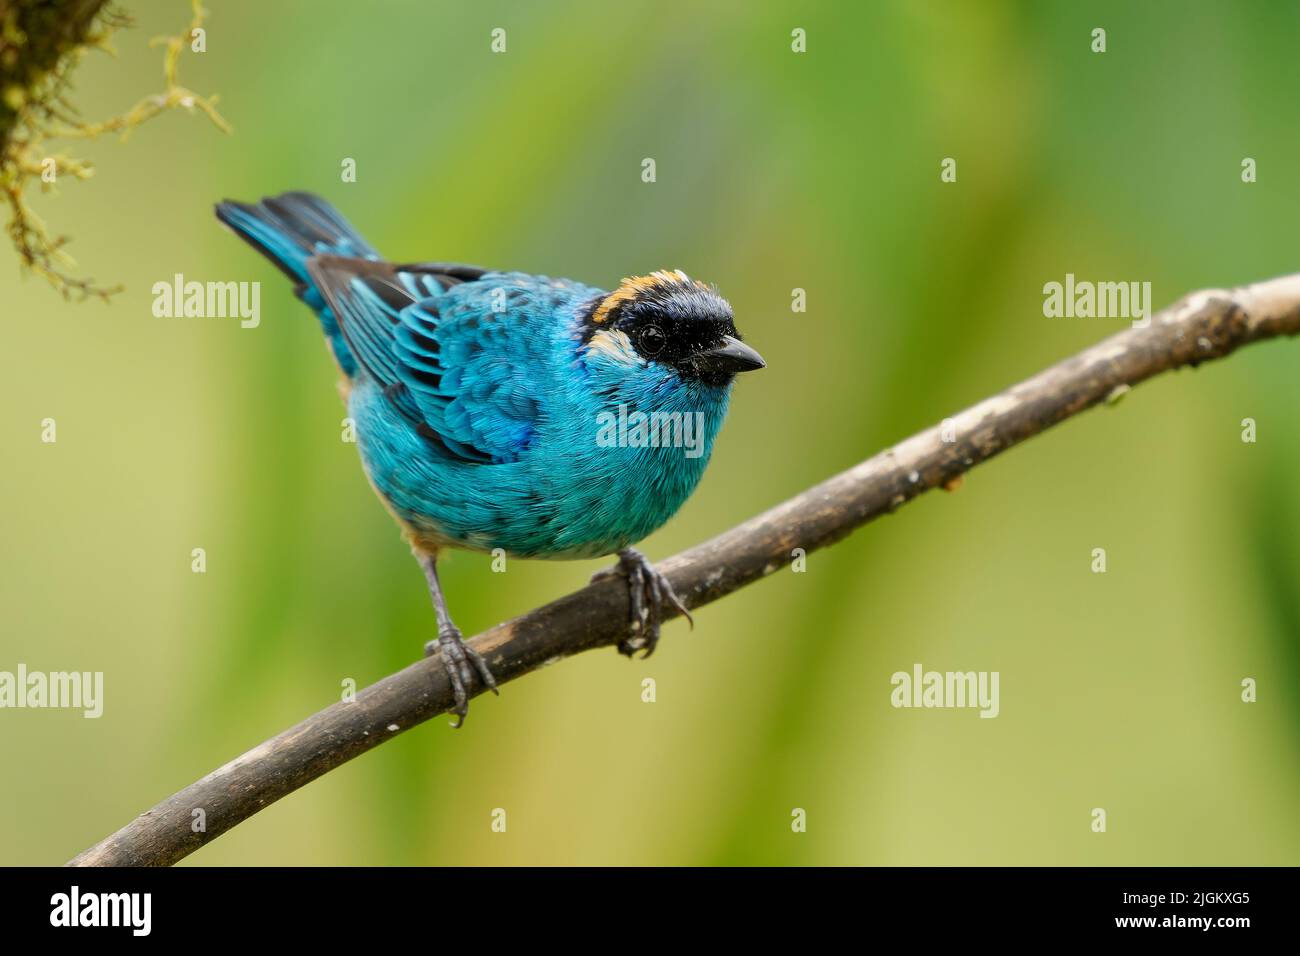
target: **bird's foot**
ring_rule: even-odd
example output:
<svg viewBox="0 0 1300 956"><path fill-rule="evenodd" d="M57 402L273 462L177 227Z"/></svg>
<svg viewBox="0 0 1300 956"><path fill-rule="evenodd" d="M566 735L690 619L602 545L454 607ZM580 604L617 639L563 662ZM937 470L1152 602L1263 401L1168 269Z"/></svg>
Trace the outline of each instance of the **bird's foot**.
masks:
<svg viewBox="0 0 1300 956"><path fill-rule="evenodd" d="M598 572L591 580L603 580L616 575L625 577L628 583L630 599L630 634L617 645L620 653L630 657L642 650L642 659L649 657L655 649L659 639L664 605L670 605L684 615L693 628L693 617L676 594L667 578L656 570L645 556L632 547L619 551L619 562L615 567Z"/></svg>
<svg viewBox="0 0 1300 956"><path fill-rule="evenodd" d="M468 711L469 691L472 687L475 673L486 688L499 695L496 681L482 656L465 643L459 630L453 627L442 629L439 637L425 644L425 656L439 655L451 682L455 701L453 712L458 716L454 728L462 726Z"/></svg>

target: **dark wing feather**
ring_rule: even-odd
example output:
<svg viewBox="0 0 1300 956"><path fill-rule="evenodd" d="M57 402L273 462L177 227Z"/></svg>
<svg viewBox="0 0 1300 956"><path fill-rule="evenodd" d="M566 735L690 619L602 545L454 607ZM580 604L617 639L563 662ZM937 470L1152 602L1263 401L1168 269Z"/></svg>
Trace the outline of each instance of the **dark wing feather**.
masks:
<svg viewBox="0 0 1300 956"><path fill-rule="evenodd" d="M475 267L436 263L402 267L379 261L319 255L307 261L308 272L333 309L347 343L365 372L383 388L385 396L416 430L451 459L467 463L486 463L513 460L529 442L537 406L531 395L521 395L518 377L508 357L492 352L472 319L445 326L439 314L439 298L450 286L478 280L486 271ZM451 341L450 356L444 342Z"/></svg>

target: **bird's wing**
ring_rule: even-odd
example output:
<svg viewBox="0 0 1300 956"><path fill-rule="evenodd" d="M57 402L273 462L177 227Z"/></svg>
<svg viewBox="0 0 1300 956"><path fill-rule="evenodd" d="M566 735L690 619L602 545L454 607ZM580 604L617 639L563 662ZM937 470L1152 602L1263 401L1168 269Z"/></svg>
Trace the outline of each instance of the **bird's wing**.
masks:
<svg viewBox="0 0 1300 956"><path fill-rule="evenodd" d="M498 288L475 288L486 271L473 267L436 263L407 266L345 257L317 256L307 262L310 274L332 307L348 345L367 374L380 385L389 401L431 444L452 461L483 464L515 461L531 443L538 415L537 377L520 374L520 366L539 359L539 336L521 333L528 312L508 307L494 310L489 298Z"/></svg>

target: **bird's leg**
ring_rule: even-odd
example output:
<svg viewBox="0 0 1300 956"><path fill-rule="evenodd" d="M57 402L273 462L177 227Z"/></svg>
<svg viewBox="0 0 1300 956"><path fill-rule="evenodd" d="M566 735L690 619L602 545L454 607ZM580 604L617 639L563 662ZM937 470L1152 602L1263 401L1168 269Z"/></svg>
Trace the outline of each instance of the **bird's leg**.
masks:
<svg viewBox="0 0 1300 956"><path fill-rule="evenodd" d="M458 716L454 727L459 728L463 723L468 711L468 691L472 686L475 671L485 687L499 695L496 682L482 656L464 642L460 631L451 620L436 570L436 556L417 550L415 554L425 574L438 622L438 638L425 644L426 657L438 653L451 682L455 699L454 713Z"/></svg>
<svg viewBox="0 0 1300 956"><path fill-rule="evenodd" d="M693 618L676 594L667 578L658 572L645 556L632 547L618 551L619 562L615 567L598 572L591 580L601 580L619 574L628 580L630 613L629 635L618 644L620 653L630 657L638 650L643 651L643 659L653 653L659 639L664 605L670 604L686 617L693 628Z"/></svg>

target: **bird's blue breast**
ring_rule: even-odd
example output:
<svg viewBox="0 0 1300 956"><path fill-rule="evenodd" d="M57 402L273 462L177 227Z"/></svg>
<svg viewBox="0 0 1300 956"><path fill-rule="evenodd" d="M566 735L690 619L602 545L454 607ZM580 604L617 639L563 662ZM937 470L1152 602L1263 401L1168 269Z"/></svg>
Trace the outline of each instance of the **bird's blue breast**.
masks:
<svg viewBox="0 0 1300 956"><path fill-rule="evenodd" d="M411 343L437 353L427 401L436 405L440 433L491 460L471 460L421 433L392 398L392 389L362 373L354 381L349 400L365 467L373 485L403 522L430 541L527 557L581 558L605 555L638 541L666 522L692 493L704 471L727 408L728 390L688 381L655 365L586 349L577 311L601 291L574 283L518 274L488 274L478 281L453 286L427 305L437 320L410 333Z"/></svg>

